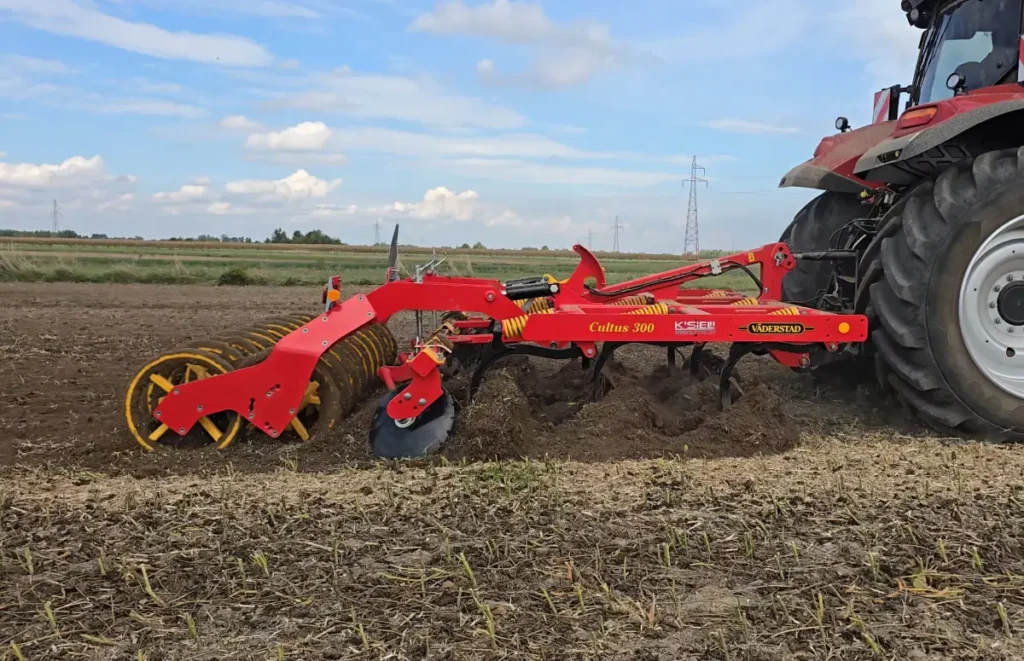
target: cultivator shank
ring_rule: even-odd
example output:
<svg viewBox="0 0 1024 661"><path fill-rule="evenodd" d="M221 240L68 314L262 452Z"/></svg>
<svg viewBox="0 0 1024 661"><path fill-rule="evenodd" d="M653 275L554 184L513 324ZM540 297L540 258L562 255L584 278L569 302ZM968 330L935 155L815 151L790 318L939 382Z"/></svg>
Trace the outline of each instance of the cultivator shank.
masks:
<svg viewBox="0 0 1024 661"><path fill-rule="evenodd" d="M796 263L787 245L779 243L609 286L597 258L582 246L574 246L581 261L570 277L560 281L549 275L507 282L437 275L429 268L410 278L397 278L395 266L397 229L386 283L371 292L340 300L340 284L333 278L325 292L325 311L312 318L292 319L290 327L272 324L274 333L257 352L240 342L236 348L227 339L188 352L205 370L200 377L188 379L177 362L171 378L153 378L162 362L180 360L170 353L144 368L133 383L147 383L141 407L129 392L129 423L139 442L148 447L166 433L185 437L195 428L206 430L215 424L224 447L244 422L277 439L286 432L310 428L300 417L317 400L317 425L329 427L371 388L381 381L388 391L374 417L370 437L375 454L390 457L416 456L436 450L453 426L454 410L444 383L454 364L475 370L470 389L474 393L487 369L506 356L517 355L580 359L594 370L595 383L613 352L624 344L639 343L667 347L672 358L680 347L693 347L689 367L698 373L706 344L730 343L729 356L721 370L722 400L726 406L733 397L731 370L746 353L766 353L789 367L809 367L817 357L866 340L869 326L863 315L830 313L779 302L782 278ZM396 359L396 343L384 326L394 314L402 312L446 312L441 327L428 335L423 333ZM754 297L727 290L681 288L704 278L735 270L745 271L759 293ZM138 430L148 414L149 436ZM325 391L339 404L327 406Z"/></svg>

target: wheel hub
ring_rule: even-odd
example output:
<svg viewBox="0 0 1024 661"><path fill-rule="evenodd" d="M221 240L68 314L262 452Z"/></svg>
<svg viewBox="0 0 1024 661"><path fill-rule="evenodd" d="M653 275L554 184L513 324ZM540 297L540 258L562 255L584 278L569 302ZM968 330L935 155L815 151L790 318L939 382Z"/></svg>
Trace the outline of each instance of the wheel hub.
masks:
<svg viewBox="0 0 1024 661"><path fill-rule="evenodd" d="M1024 214L1009 221L995 231L980 245L967 267L960 293L959 309L960 331L966 347L975 364L987 379L1004 391L1018 398L1024 399L1024 335Z"/></svg>
<svg viewBox="0 0 1024 661"><path fill-rule="evenodd" d="M997 299L997 311L1002 320L1008 324L1015 326L1024 326L1024 282L1017 281L1003 288Z"/></svg>

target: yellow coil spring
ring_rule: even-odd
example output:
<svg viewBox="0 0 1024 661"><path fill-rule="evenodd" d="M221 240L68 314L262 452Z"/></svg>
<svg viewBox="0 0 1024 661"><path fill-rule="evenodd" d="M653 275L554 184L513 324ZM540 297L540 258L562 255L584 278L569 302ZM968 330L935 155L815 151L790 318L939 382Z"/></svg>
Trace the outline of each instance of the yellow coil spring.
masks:
<svg viewBox="0 0 1024 661"><path fill-rule="evenodd" d="M800 314L798 307L787 307L771 312L769 316L799 316Z"/></svg>
<svg viewBox="0 0 1024 661"><path fill-rule="evenodd" d="M547 298L535 298L530 300L529 304L523 307L527 314L534 314L543 312L552 309Z"/></svg>
<svg viewBox="0 0 1024 661"><path fill-rule="evenodd" d="M754 306L759 305L759 300L756 298L746 298L736 302L732 305L739 306Z"/></svg>
<svg viewBox="0 0 1024 661"><path fill-rule="evenodd" d="M655 300L654 295L649 293L643 293L631 296L630 296L613 303L613 305L620 306L636 306L653 304Z"/></svg>
<svg viewBox="0 0 1024 661"><path fill-rule="evenodd" d="M632 315L664 315L668 314L668 306L666 303L662 302L652 305L651 305L631 311L625 314Z"/></svg>
<svg viewBox="0 0 1024 661"><path fill-rule="evenodd" d="M530 315L522 315L514 318L501 321L502 333L505 339L518 339L522 334ZM552 314L554 310L549 309L538 312L534 314Z"/></svg>

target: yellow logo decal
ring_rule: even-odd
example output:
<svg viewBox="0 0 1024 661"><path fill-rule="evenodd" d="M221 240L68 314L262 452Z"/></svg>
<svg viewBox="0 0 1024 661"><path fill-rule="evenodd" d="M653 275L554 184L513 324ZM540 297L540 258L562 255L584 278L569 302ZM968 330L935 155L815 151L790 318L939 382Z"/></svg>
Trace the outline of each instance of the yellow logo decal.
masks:
<svg viewBox="0 0 1024 661"><path fill-rule="evenodd" d="M810 330L801 323L766 323L758 322L750 324L743 329L752 334L798 335L803 333L807 330Z"/></svg>
<svg viewBox="0 0 1024 661"><path fill-rule="evenodd" d="M636 322L629 325L624 325L607 322L599 322L595 321L589 325L588 330L594 333L624 333L647 334L654 333L656 327L653 322Z"/></svg>

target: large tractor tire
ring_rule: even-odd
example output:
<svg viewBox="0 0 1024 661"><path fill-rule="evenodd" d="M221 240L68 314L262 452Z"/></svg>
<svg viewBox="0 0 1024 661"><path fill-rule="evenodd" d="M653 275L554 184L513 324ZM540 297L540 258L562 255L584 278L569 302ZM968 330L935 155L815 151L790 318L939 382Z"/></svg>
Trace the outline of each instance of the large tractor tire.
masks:
<svg viewBox="0 0 1024 661"><path fill-rule="evenodd" d="M825 192L812 200L800 210L781 236L780 241L785 242L793 252L829 250L832 236L851 221L864 216L865 209L857 195L843 193ZM782 285L782 301L813 307L817 298L829 285L833 265L827 261L798 260L796 267L784 277Z"/></svg>
<svg viewBox="0 0 1024 661"><path fill-rule="evenodd" d="M902 401L934 428L1004 441L1024 441L1024 148L989 152L955 165L911 192L880 243L878 255L882 273L869 289L871 308L878 321L872 333L880 380L892 388Z"/></svg>

